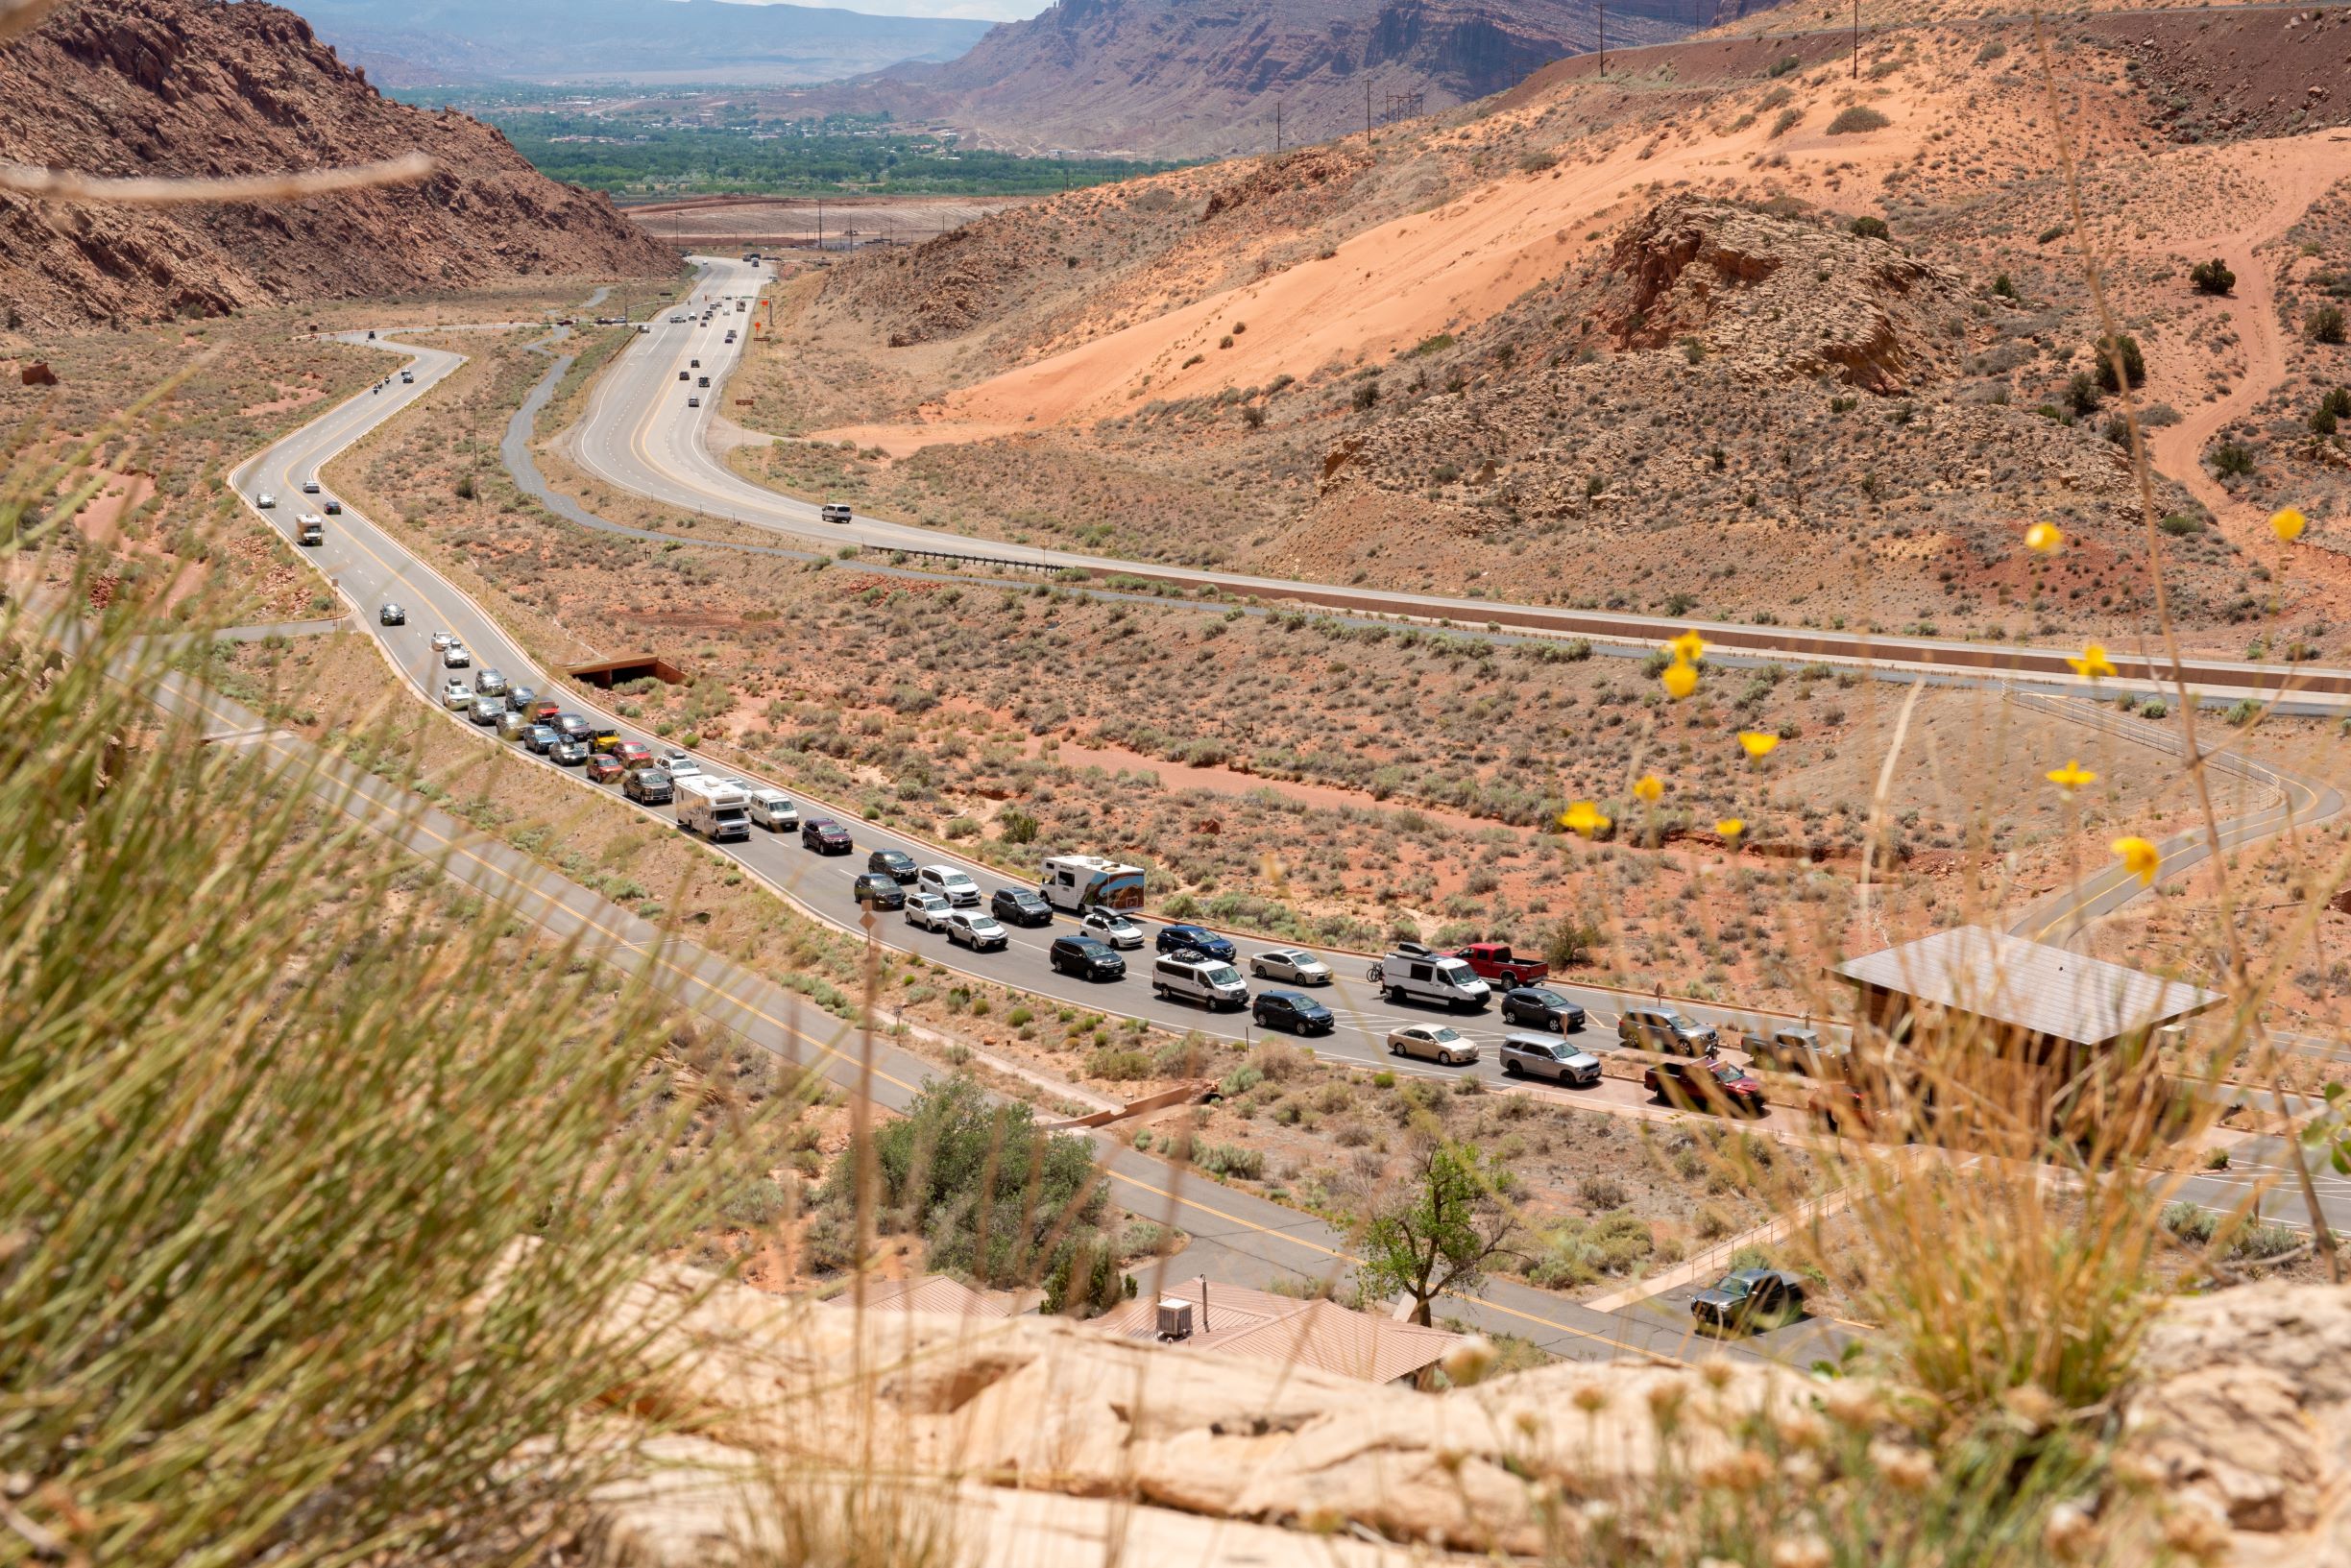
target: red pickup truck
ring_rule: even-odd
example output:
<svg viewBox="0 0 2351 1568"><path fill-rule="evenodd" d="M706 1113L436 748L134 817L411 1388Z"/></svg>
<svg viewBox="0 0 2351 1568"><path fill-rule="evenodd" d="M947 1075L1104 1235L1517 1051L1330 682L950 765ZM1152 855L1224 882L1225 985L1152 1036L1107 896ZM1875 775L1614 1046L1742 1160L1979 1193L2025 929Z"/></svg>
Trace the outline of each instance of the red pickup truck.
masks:
<svg viewBox="0 0 2351 1568"><path fill-rule="evenodd" d="M1469 943L1449 954L1466 962L1480 977L1491 982L1497 991L1537 984L1548 978L1548 963L1541 958L1515 954L1509 944L1494 942Z"/></svg>

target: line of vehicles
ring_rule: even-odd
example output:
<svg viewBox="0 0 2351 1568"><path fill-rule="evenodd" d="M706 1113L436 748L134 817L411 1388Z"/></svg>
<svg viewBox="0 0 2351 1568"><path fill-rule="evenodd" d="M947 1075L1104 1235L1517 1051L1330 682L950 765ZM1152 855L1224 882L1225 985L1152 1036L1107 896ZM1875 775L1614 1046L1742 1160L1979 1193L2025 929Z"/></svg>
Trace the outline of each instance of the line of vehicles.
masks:
<svg viewBox="0 0 2351 1568"><path fill-rule="evenodd" d="M1145 904L1145 869L1096 856L1067 855L1045 857L1036 888L1003 886L986 893L969 873L948 864L922 865L903 850L876 848L850 880L850 899L871 918L889 913L976 953L1008 949L1011 928L1045 928L1067 916L1074 929L1054 937L1046 954L1054 972L1091 982L1122 982L1130 973L1126 953L1151 946L1150 981L1155 997L1216 1010L1248 1010L1257 1026L1312 1037L1335 1031L1338 1015L1300 988L1327 988L1336 978L1327 963L1303 948L1272 947L1243 956L1232 938L1195 923L1169 922L1151 939L1131 914ZM442 702L507 739L646 806L672 805L678 827L715 844L746 840L755 827L772 833L797 832L804 849L825 856L855 855L849 828L829 816L803 813L784 791L705 770L691 755L623 737L610 721L572 712L490 668L468 684L452 674L443 688ZM1388 1002L1480 1013L1496 1004L1507 1030L1495 1052L1504 1075L1590 1089L1604 1077L1599 1055L1567 1039L1587 1028L1586 1009L1548 984L1549 963L1498 941L1479 941L1447 952L1406 941L1368 968L1366 979ZM1650 1054L1643 1086L1658 1098L1688 1108L1754 1115L1766 1106L1764 1086L1751 1073L1721 1059L1719 1030L1694 1021L1661 999L1627 1005L1616 1022L1616 1045ZM1808 1025L1785 1025L1741 1041L1757 1063L1829 1082L1839 1080L1833 1054ZM1447 1023L1415 1021L1391 1028L1384 1043L1391 1055L1456 1068L1481 1060L1481 1045ZM472 660L461 639L444 630L430 639L447 671L467 669ZM404 624L404 608L386 602L379 615L384 625ZM1858 1113L1858 1098L1831 1100L1829 1110ZM1252 991L1250 980L1282 982Z"/></svg>

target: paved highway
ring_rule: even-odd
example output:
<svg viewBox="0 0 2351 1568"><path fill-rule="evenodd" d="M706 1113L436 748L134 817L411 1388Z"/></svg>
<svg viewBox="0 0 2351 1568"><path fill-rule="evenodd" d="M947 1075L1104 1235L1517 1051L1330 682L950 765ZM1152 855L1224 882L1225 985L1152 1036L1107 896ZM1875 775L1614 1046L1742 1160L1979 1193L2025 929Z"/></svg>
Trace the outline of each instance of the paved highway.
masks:
<svg viewBox="0 0 2351 1568"><path fill-rule="evenodd" d="M418 694L437 707L441 683L490 668L612 722L623 734L660 751L673 746L599 706L596 695L540 669L490 614L365 517L350 509L327 520L324 543L299 552L326 572ZM1264 1037L1244 1012L1217 1012L1153 997L1149 980L1151 948L1127 953L1130 974L1121 982L1092 982L1057 974L1046 958L1052 937L1075 929L1065 917L1044 928L1008 928L1011 945L1003 952L975 955L892 913L880 917L883 943L971 976L1117 1018L1141 1018L1158 1027L1244 1044ZM1444 1078L1467 1074L1501 1083L1494 1049L1505 1031L1494 1009L1471 1016L1383 1001L1365 983L1362 954L1312 949L1332 968L1336 982L1314 992L1339 1018L1336 1031L1312 1042L1320 1054ZM850 828L856 848L850 856L821 856L803 848L797 835L756 829L750 840L710 848L738 862L813 917L849 929L859 916L850 882L873 849L902 850L923 864L946 864L967 872L988 892L1005 885L1031 885L863 818L841 803L791 792L806 815L827 815ZM393 376L381 391L363 394L270 448L232 476L248 504L264 490L278 498L278 507L261 515L292 540L298 516L330 497L299 493L338 451L429 390L463 361L446 350L384 344L411 356L412 385ZM1399 1024L1448 1022L1481 1045L1481 1060L1467 1068L1442 1068L1389 1057L1385 1038ZM1588 1025L1580 1041L1606 1049L1627 995L1564 980L1554 987L1587 1008ZM1587 1091L1539 1090L1631 1115L1659 1115L1634 1082L1613 1078ZM1678 1002L1684 1012L1728 1030L1754 1025L1760 1016L1751 1010ZM473 655L471 670L446 671L429 639L440 629L456 633ZM763 783L756 772L705 756L705 770ZM409 611L405 626L379 625L377 610L388 599ZM1777 1109L1763 1120L1769 1130L1794 1130L1802 1119ZM1089 853L1104 845L1039 845L1043 854ZM1242 937L1242 958L1278 944ZM512 745L518 760L552 769L555 764ZM675 821L669 808L645 808L657 820Z"/></svg>
<svg viewBox="0 0 2351 1568"><path fill-rule="evenodd" d="M587 472L654 500L810 539L883 549L968 550L1060 567L1134 576L1354 612L1660 643L1691 627L1723 650L1754 651L1788 659L1863 662L1888 672L1971 672L1989 683L2040 682L2056 690L2079 690L2064 650L1798 628L1705 622L1345 587L1127 561L1059 550L994 543L869 517L828 525L814 503L780 495L736 474L709 450L708 439L731 373L749 342L751 314L741 311L766 278L763 270L727 257L695 257L703 273L682 306L657 317L600 377L582 421L562 438L565 451ZM2193 659L2182 664L2191 687L2216 700L2271 692L2285 680L2300 709L2351 712L2351 670ZM2169 690L2169 667L2156 653L2118 648L2108 652L2119 672L2106 689ZM734 346L723 341L730 326L741 333ZM700 319L705 305L714 306L708 326Z"/></svg>
<svg viewBox="0 0 2351 1568"><path fill-rule="evenodd" d="M560 935L579 937L614 962L653 965L655 978L679 1001L794 1059L819 1058L845 1083L857 1074L843 1027L800 1028L805 1010L770 981L663 932L622 908L356 770L321 758L219 695L178 687L177 702L202 714L214 734L301 769L324 796ZM434 630L455 631L473 655L473 674L487 666L547 691L561 690L486 612L362 514L350 508L327 521L323 543L297 550L328 577L402 678L450 724L464 721L439 708L436 690L447 675L429 642ZM1126 1205L1143 1215L1162 1215L1198 1239L1181 1266L1253 1285L1286 1275L1334 1276L1351 1264L1339 1234L1298 1212L1207 1183L1105 1137L1101 1142ZM403 346L414 383L392 377L279 443L231 475L248 505L264 490L279 504L258 514L292 540L300 512L319 509L333 491L305 497L300 488L345 447L416 399L463 362L449 351ZM1447 1307L1491 1331L1521 1333L1562 1356L1674 1355L1687 1348L1686 1324L1667 1302L1599 1315L1535 1289L1496 1280L1479 1300ZM1175 1029L1199 1026L1220 1039L1246 1037L1235 1018L1153 1001L1139 975L1122 983L1092 985L1054 975L1043 962L1044 932L1020 931L1007 953L974 956L885 916L883 940L984 978ZM822 857L802 850L796 836L763 835L712 852L729 856L816 917L853 927L858 912L846 890L868 847L902 848L932 864L947 856L803 796L803 806L854 825L858 856ZM1442 1016L1357 1010L1348 1002L1358 986L1331 987L1346 1024L1319 1049L1372 1060L1389 1018ZM1833 1353L1842 1334L1836 1324L1808 1321L1757 1342L1797 1361ZM932 1070L918 1059L885 1047L880 1068L884 1103L902 1106ZM389 598L409 610L406 626L383 627L376 612ZM1005 880L987 869L951 859L992 888ZM564 693L575 709L598 712L586 698ZM661 743L614 717L624 735ZM556 766L510 746L531 765ZM1490 1039L1492 1025L1464 1021ZM469 725L486 746L502 744ZM1475 1071L1491 1076L1491 1054Z"/></svg>
<svg viewBox="0 0 2351 1568"><path fill-rule="evenodd" d="M243 747L331 807L437 865L459 883L515 911L587 954L645 978L656 990L789 1061L813 1064L848 1090L865 1080L879 1104L903 1110L933 1073L928 1063L882 1040L873 1041L869 1080L856 1030L744 967L653 925L370 773L267 725L261 715L183 677L172 676L158 692L165 710L195 719L216 743ZM1166 1266L1174 1278L1201 1273L1223 1282L1261 1287L1288 1278L1339 1278L1353 1264L1343 1236L1310 1217L1207 1180L1106 1138L1096 1140L1119 1203L1187 1232L1191 1242ZM1444 1309L1488 1331L1518 1334L1569 1360L1719 1355L1760 1360L1765 1349L1800 1362L1834 1353L1843 1337L1834 1323L1799 1323L1746 1343L1694 1342L1679 1298L1605 1315L1514 1282L1496 1280L1476 1300L1447 1301ZM331 628L303 623L252 630L250 635L300 635Z"/></svg>

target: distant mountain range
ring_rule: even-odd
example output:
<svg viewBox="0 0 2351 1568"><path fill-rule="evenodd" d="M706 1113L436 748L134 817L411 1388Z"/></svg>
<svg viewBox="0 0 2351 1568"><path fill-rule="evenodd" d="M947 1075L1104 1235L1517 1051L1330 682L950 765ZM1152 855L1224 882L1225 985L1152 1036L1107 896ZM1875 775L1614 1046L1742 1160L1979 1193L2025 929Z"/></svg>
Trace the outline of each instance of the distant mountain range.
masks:
<svg viewBox="0 0 2351 1568"><path fill-rule="evenodd" d="M691 82L779 84L833 81L909 61L946 61L962 55L990 29L985 21L872 15L852 11L721 0L295 0L295 7L329 43L385 85L402 86L502 81L615 81L649 84Z"/></svg>
<svg viewBox="0 0 2351 1568"><path fill-rule="evenodd" d="M997 26L961 57L944 63L909 62L851 83L791 94L810 108L888 109L902 118L949 121L1011 151L1067 149L1176 157L1215 157L1272 148L1276 100L1280 101L1284 139L1295 146L1361 129L1367 117L1443 109L1506 89L1554 59L1593 49L1601 40L1601 9L1590 0L1063 0L1033 18ZM1777 0L1612 0L1604 8L1610 46L1663 42L1771 7Z"/></svg>

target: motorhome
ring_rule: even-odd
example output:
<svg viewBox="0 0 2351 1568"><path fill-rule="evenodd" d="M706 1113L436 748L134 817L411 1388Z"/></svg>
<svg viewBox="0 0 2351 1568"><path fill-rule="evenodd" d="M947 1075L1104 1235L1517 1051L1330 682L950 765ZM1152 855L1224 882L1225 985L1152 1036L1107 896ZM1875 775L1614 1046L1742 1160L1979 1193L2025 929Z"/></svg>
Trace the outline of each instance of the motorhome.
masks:
<svg viewBox="0 0 2351 1568"><path fill-rule="evenodd" d="M746 838L751 834L747 793L734 784L704 775L696 774L673 779L678 826L715 843Z"/></svg>
<svg viewBox="0 0 2351 1568"><path fill-rule="evenodd" d="M1126 910L1140 910L1144 904L1144 869L1097 856L1063 856L1047 857L1043 862L1040 892L1056 908L1076 912L1098 906Z"/></svg>

